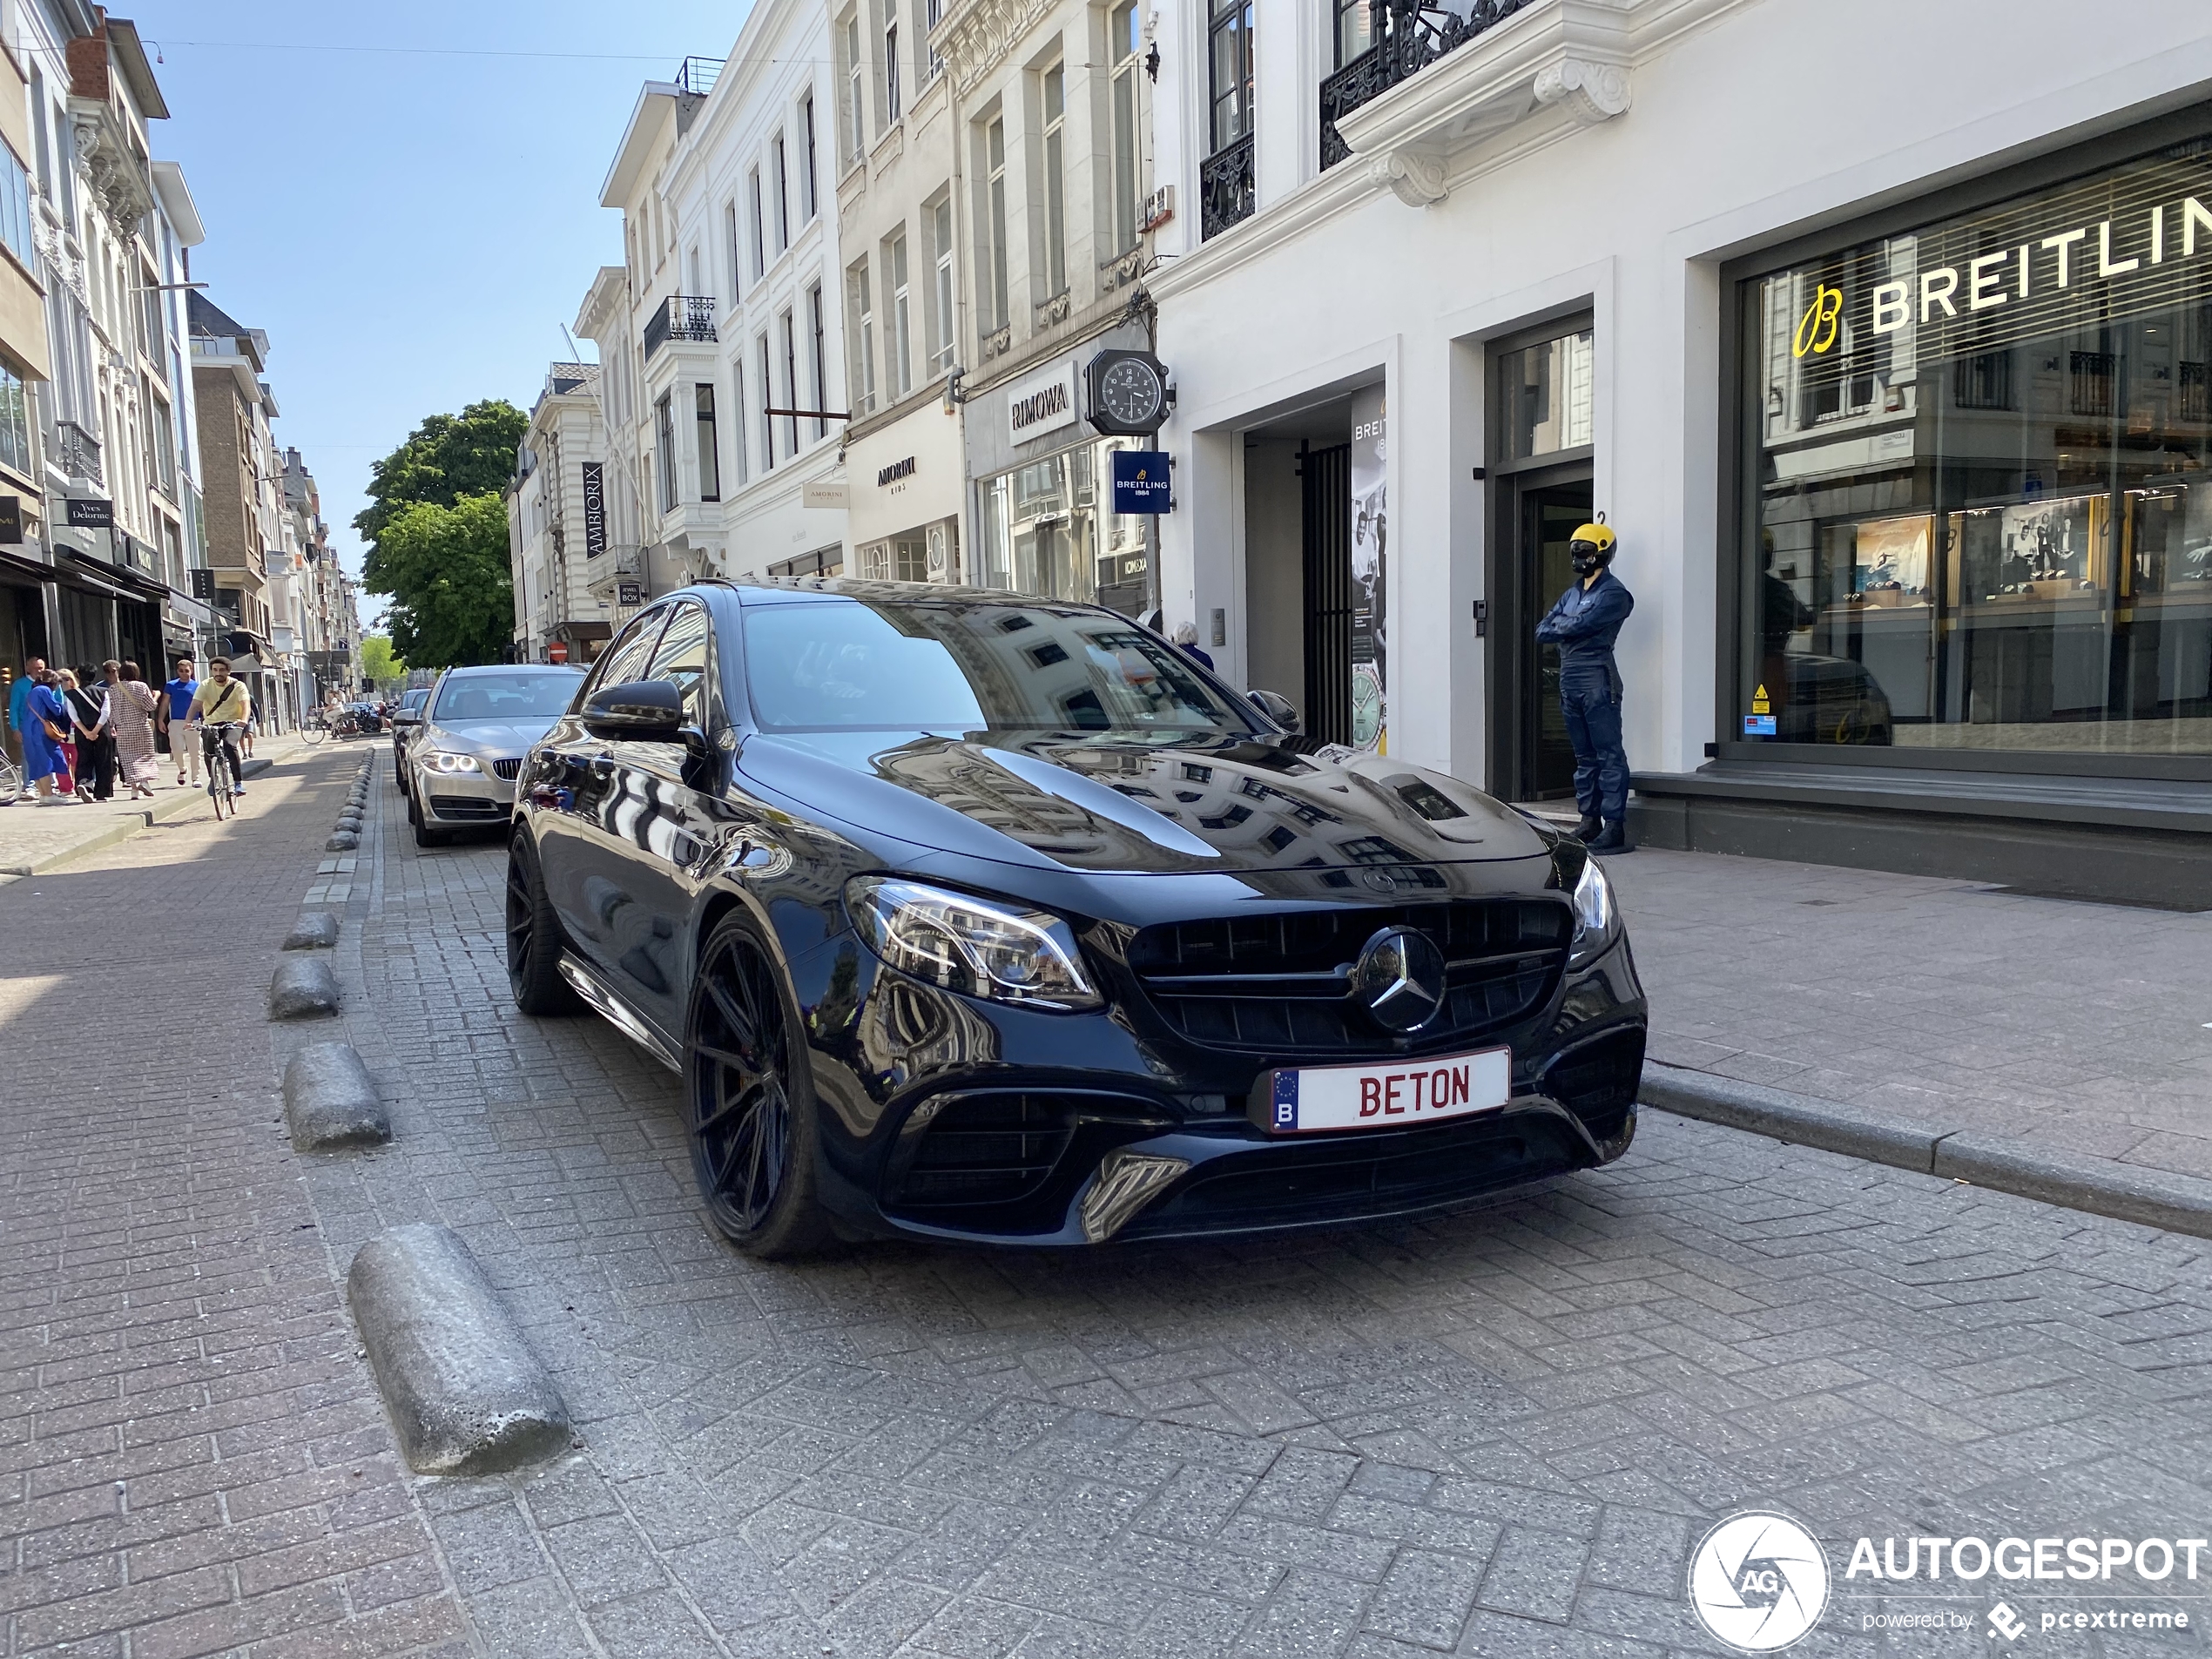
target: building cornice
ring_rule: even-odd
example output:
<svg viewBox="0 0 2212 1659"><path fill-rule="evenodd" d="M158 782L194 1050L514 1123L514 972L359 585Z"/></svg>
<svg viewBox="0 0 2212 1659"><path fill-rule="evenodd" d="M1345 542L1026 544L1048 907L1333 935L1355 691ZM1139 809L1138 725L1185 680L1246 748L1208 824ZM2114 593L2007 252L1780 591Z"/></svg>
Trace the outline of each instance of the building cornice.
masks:
<svg viewBox="0 0 2212 1659"><path fill-rule="evenodd" d="M1023 37L1056 10L1062 0L955 0L929 37L928 45L944 63L955 91L964 98L1012 51Z"/></svg>

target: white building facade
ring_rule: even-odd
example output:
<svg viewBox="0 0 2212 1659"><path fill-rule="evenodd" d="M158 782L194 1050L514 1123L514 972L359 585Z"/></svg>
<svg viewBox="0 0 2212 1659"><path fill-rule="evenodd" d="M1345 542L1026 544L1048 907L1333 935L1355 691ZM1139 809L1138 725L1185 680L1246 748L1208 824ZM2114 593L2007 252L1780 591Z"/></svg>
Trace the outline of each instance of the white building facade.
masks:
<svg viewBox="0 0 2212 1659"><path fill-rule="evenodd" d="M516 624L514 655L518 661L587 663L610 637L611 601L593 592L592 577L609 552L606 491L607 449L597 364L569 361L552 364L518 450L516 474L507 492Z"/></svg>
<svg viewBox="0 0 2212 1659"><path fill-rule="evenodd" d="M1514 800L1557 797L1570 769L1551 665L1527 636L1567 580L1564 543L1575 525L1602 511L1622 538L1616 569L1638 601L1619 646L1640 832L1655 841L2137 892L2212 862L2212 412L2205 387L2212 351L2212 40L2201 6L2147 0L2107 30L2043 3L2006 14L1870 0L1842 24L1775 0L1489 0L1451 12L1274 0L1176 0L1159 8L1157 166L1191 210L1159 233L1157 350L1174 374L1175 510L1161 520L1168 620L1192 619L1230 678L1290 696L1314 733L1444 769Z"/></svg>

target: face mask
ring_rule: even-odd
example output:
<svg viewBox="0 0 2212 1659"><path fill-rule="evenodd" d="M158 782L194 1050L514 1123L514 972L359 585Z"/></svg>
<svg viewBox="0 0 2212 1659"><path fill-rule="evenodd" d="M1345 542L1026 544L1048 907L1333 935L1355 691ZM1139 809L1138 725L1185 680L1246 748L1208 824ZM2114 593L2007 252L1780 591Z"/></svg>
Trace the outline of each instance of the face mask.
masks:
<svg viewBox="0 0 2212 1659"><path fill-rule="evenodd" d="M1570 550L1572 568L1577 575L1587 577L1600 569L1602 562L1595 549L1586 543L1576 543Z"/></svg>

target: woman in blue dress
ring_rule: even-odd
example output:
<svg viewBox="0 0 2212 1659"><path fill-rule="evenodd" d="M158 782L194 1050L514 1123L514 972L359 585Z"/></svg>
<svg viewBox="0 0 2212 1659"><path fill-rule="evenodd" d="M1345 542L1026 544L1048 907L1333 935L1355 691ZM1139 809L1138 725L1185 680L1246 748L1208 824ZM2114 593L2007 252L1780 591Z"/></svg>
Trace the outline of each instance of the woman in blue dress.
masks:
<svg viewBox="0 0 2212 1659"><path fill-rule="evenodd" d="M49 680L31 686L25 701L24 726L19 734L24 749L25 778L35 785L41 806L73 800L66 762L60 743L51 735L50 727L67 732L70 728L70 712L64 697L53 688ZM56 794L56 779L59 779L61 792Z"/></svg>

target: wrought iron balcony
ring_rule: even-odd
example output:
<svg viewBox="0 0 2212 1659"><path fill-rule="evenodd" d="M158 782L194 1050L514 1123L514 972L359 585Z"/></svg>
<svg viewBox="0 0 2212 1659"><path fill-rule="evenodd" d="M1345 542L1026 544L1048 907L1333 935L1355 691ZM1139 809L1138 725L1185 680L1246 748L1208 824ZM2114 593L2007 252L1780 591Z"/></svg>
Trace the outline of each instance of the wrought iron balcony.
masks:
<svg viewBox="0 0 2212 1659"><path fill-rule="evenodd" d="M718 339L713 321L714 301L711 297L673 294L651 314L643 329L644 353L649 358L670 340L712 343Z"/></svg>
<svg viewBox="0 0 2212 1659"><path fill-rule="evenodd" d="M57 458L69 478L104 488L101 441L71 421L57 421Z"/></svg>
<svg viewBox="0 0 2212 1659"><path fill-rule="evenodd" d="M1352 153L1338 132L1336 122L1529 4L1534 0L1474 0L1465 13L1419 0L1370 0L1373 45L1321 82L1319 91L1319 166L1325 171Z"/></svg>
<svg viewBox="0 0 2212 1659"><path fill-rule="evenodd" d="M1200 172L1202 239L1208 239L1251 216L1256 208L1253 132L1250 132L1202 161Z"/></svg>

